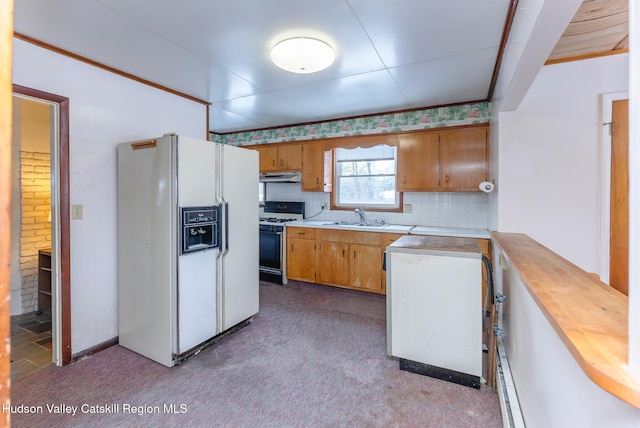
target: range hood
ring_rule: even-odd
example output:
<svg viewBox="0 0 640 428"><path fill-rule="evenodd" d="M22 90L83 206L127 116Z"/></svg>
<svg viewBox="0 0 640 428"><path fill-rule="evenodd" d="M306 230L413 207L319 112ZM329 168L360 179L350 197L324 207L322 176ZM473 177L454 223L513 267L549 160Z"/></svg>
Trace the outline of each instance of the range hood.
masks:
<svg viewBox="0 0 640 428"><path fill-rule="evenodd" d="M301 172L271 172L269 173L261 173L259 179L260 182L268 183L270 182L293 183L297 183L301 182Z"/></svg>

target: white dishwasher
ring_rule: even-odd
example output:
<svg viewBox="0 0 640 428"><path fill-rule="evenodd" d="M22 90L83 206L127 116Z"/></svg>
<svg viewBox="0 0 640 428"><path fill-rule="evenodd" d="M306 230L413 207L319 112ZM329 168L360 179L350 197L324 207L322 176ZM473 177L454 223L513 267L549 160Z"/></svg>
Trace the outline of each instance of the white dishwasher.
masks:
<svg viewBox="0 0 640 428"><path fill-rule="evenodd" d="M449 381L463 385L479 388L482 374L482 326L481 295L482 255L476 239L467 238L405 235L386 248L387 302L387 354L399 358L401 369Z"/></svg>

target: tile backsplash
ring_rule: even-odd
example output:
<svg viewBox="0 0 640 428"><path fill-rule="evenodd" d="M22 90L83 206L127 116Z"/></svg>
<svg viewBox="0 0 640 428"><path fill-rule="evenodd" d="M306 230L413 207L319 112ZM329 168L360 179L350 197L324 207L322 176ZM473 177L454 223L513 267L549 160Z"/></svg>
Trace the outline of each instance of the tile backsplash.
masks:
<svg viewBox="0 0 640 428"><path fill-rule="evenodd" d="M488 195L480 192L453 192L449 193L429 192L405 192L403 204L411 204L411 213L399 213L367 212L367 218L381 220L391 224L488 229ZM321 210L323 202L329 203L330 194L317 192L301 192L300 184L280 183L267 183L267 200L296 201L306 201L306 218L317 220L358 221L357 215L351 211L333 210Z"/></svg>

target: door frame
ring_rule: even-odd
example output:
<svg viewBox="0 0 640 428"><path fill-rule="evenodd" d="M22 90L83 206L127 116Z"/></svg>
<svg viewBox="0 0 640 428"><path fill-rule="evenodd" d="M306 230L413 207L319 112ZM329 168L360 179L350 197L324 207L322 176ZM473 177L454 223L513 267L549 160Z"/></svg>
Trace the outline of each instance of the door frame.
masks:
<svg viewBox="0 0 640 428"><path fill-rule="evenodd" d="M57 179L57 187L52 190L52 205L51 209L52 225L52 253L56 255L55 264L58 273L52 277L56 279L52 285L54 298L52 304L53 362L59 366L69 365L72 359L71 346L71 316L70 293L70 202L69 179L69 98L14 84L13 93L24 97L46 102L57 107L57 123L51 123L57 143L52 144L51 156L52 180Z"/></svg>
<svg viewBox="0 0 640 428"><path fill-rule="evenodd" d="M608 123L612 121L612 107L614 101L629 99L629 91L614 92L602 94L601 103L602 118L601 141L600 189L600 196L601 217L600 230L599 261L600 267L599 271L600 280L609 285L610 273L609 259L610 257L610 223L611 219L610 212L611 160L611 138Z"/></svg>

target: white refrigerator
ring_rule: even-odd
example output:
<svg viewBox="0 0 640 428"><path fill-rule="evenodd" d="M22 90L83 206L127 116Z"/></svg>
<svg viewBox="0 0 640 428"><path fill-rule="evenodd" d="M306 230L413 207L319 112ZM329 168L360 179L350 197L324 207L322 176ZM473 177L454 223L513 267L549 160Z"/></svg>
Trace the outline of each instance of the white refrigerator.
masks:
<svg viewBox="0 0 640 428"><path fill-rule="evenodd" d="M118 227L119 341L120 345L169 367L181 363L207 346L247 323L258 311L259 258L258 207L258 152L173 134L167 134L158 138L118 144Z"/></svg>

